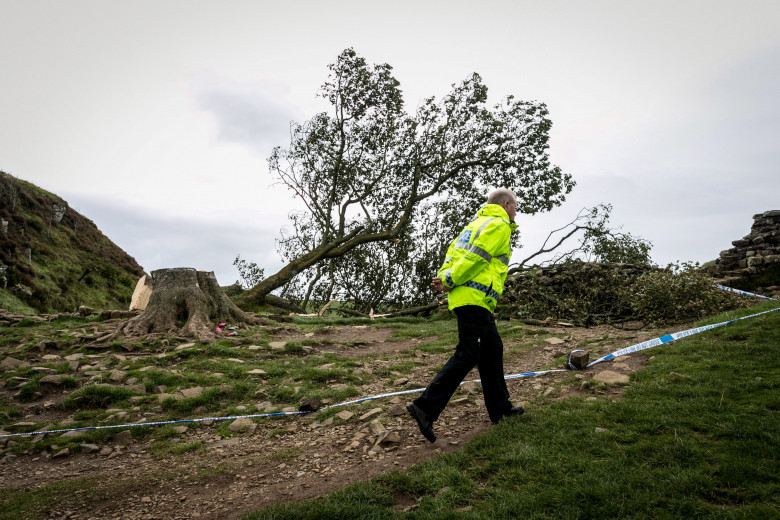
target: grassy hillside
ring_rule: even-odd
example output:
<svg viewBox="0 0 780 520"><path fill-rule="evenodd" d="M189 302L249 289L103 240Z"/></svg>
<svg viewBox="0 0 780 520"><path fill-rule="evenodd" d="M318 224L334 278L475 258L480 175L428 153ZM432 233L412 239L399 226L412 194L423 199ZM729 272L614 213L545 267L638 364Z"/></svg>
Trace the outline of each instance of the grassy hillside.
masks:
<svg viewBox="0 0 780 520"><path fill-rule="evenodd" d="M143 274L143 270L134 259L103 235L93 222L69 207L66 201L31 184L0 171L0 272L0 307L17 312L41 312L74 311L80 304L98 308L120 308L128 305L137 278Z"/></svg>
<svg viewBox="0 0 780 520"><path fill-rule="evenodd" d="M348 488L326 498L279 506L245 516L243 520L278 519L332 519L451 518L478 519L519 518L548 519L622 518L650 519L705 518L780 518L780 408L777 396L780 389L780 311L697 335L650 351L652 356L646 368L634 374L622 399L575 397L564 399L523 417L507 420L455 453L438 457L405 472L397 472ZM777 301L721 315L703 323L714 323L776 307Z"/></svg>

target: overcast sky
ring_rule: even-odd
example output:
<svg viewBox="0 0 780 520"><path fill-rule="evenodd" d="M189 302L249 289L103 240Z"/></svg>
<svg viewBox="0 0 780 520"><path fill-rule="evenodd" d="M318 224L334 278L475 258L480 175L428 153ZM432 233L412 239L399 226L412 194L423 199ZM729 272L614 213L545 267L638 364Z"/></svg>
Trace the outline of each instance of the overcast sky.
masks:
<svg viewBox="0 0 780 520"><path fill-rule="evenodd" d="M281 266L274 244L293 204L287 191L275 185L265 162L273 146L289 144L289 122L302 122L326 108L315 96L331 64L345 47L353 47L367 62L392 64L411 112L424 97L440 97L474 71L482 75L492 102L506 95L547 103L552 123L550 159L579 183L565 205L546 215L517 217L526 250L534 250L549 230L571 220L581 208L603 202L613 203L612 223L653 242L652 259L661 264L677 260L708 261L750 230L753 214L780 207L780 4L777 0L637 1L421 1L210 1L0 0L0 169L55 193L91 220L148 271L160 268L186 266L215 271L222 286L238 279L232 263L237 254L272 271Z"/></svg>

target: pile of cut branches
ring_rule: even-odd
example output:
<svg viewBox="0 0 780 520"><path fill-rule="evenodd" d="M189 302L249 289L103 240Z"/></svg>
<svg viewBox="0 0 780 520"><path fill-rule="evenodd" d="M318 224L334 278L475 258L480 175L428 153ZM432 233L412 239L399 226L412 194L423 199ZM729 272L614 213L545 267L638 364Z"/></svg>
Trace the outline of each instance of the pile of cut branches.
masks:
<svg viewBox="0 0 780 520"><path fill-rule="evenodd" d="M672 264L664 268L643 264L597 263L574 260L554 267L530 269L508 278L498 313L518 318L543 319L550 318L574 323L578 325L615 324L636 321L646 324L658 324L688 321L722 311L748 305L749 301L730 293L717 289L709 275L693 264Z"/></svg>

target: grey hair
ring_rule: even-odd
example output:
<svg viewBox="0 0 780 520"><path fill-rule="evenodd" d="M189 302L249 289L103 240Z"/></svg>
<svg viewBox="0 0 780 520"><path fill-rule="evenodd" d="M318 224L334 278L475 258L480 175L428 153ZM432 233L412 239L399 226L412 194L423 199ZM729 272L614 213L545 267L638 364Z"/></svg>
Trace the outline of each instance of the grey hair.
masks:
<svg viewBox="0 0 780 520"><path fill-rule="evenodd" d="M515 194L511 190L504 188L500 188L490 193L487 200L487 204L495 204L500 205L505 202L516 202L516 198Z"/></svg>

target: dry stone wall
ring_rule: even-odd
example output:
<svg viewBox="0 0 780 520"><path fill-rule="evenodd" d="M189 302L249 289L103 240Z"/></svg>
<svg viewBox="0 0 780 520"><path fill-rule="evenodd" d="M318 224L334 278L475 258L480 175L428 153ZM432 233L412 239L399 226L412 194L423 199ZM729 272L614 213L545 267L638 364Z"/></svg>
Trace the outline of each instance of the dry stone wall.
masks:
<svg viewBox="0 0 780 520"><path fill-rule="evenodd" d="M715 266L716 275L720 277L719 283L739 288L754 288L758 286L777 285L777 277L780 272L780 210L773 210L752 216L754 221L750 233L741 239L732 242L733 248L721 252Z"/></svg>

